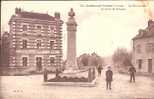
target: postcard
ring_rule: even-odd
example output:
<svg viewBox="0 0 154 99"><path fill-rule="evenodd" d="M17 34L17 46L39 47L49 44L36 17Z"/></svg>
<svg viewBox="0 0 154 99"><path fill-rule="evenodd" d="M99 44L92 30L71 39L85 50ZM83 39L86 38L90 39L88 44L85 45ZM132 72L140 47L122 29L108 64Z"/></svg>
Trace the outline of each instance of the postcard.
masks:
<svg viewBox="0 0 154 99"><path fill-rule="evenodd" d="M153 90L154 92L154 0L125 0L83 1L24 1L1 1L1 18L0 61L0 99L154 99Z"/></svg>

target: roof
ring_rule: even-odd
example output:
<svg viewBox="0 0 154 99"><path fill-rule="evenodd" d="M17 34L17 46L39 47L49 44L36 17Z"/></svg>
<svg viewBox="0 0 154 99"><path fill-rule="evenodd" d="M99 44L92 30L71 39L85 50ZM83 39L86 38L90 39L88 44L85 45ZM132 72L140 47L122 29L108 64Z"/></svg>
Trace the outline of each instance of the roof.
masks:
<svg viewBox="0 0 154 99"><path fill-rule="evenodd" d="M54 20L54 17L47 14L38 13L34 12L30 12L24 11L19 8L16 8L15 11L16 15L18 15L23 18L37 19L44 20L51 20L49 21Z"/></svg>
<svg viewBox="0 0 154 99"><path fill-rule="evenodd" d="M150 37L154 37L154 21L150 20L149 19L148 26L146 29L140 29L138 34L133 38L133 40L137 39L141 39Z"/></svg>
<svg viewBox="0 0 154 99"><path fill-rule="evenodd" d="M20 13L20 15L21 17L26 18L36 19L45 20L53 20L55 19L51 16L47 14L36 13L32 12L24 12L26 11Z"/></svg>

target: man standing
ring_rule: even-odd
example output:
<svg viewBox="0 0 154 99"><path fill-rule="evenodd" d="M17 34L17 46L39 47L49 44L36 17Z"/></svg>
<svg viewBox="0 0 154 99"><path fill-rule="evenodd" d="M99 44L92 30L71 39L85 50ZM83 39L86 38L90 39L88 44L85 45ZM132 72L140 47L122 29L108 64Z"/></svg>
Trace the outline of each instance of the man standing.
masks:
<svg viewBox="0 0 154 99"><path fill-rule="evenodd" d="M131 66L129 69L130 77L130 82L132 82L132 78L134 83L135 81L135 74L136 70L135 67Z"/></svg>
<svg viewBox="0 0 154 99"><path fill-rule="evenodd" d="M98 68L98 76L101 76L101 73L102 69L103 69L101 65L99 65Z"/></svg>
<svg viewBox="0 0 154 99"><path fill-rule="evenodd" d="M110 66L109 68L108 66L108 70L106 72L106 87L107 91L109 88L111 91L111 83L113 79L112 80L113 73Z"/></svg>
<svg viewBox="0 0 154 99"><path fill-rule="evenodd" d="M59 77L60 71L57 67L56 70L56 78Z"/></svg>

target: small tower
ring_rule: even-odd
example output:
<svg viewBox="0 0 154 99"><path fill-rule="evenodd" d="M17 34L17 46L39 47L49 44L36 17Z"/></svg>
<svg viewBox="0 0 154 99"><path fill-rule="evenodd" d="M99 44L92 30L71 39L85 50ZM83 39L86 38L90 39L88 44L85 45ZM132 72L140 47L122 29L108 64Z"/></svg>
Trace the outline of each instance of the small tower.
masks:
<svg viewBox="0 0 154 99"><path fill-rule="evenodd" d="M76 38L77 24L74 17L75 15L75 13L71 7L69 14L68 12L68 16L69 16L67 23L66 21L67 29L67 57L66 70L74 70L78 69L76 57Z"/></svg>

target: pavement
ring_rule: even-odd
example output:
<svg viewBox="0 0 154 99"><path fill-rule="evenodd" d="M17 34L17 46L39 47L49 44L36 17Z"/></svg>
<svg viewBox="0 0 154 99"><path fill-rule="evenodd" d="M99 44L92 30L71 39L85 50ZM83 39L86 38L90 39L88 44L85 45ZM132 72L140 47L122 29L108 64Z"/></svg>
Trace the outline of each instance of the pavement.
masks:
<svg viewBox="0 0 154 99"><path fill-rule="evenodd" d="M124 75L114 72L112 86L112 90L106 90L105 73L103 70L101 77L97 77L97 78L95 87L88 87L68 86L44 86L43 84L43 80L42 75L24 76L1 76L0 91L0 99L154 99L154 80L153 80L149 77L141 76L137 76L136 78L136 82L134 83L130 83L129 80L129 75Z"/></svg>

